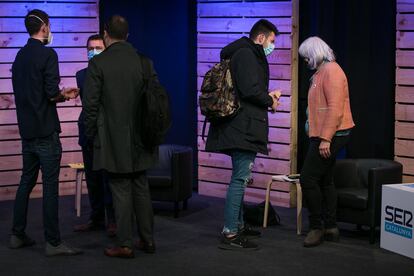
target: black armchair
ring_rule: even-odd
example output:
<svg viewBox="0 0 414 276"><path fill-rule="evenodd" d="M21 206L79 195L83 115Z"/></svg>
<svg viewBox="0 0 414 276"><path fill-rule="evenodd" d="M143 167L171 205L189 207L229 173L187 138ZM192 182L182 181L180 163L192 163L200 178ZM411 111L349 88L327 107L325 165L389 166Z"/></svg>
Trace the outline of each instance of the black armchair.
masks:
<svg viewBox="0 0 414 276"><path fill-rule="evenodd" d="M159 201L170 201L174 202L174 217L178 217L179 211L179 202L183 201L183 209L187 209L187 201L192 195L193 165L193 155L192 148L190 147L175 145L161 145L159 148L159 160L158 164L147 172L150 191L152 200Z"/></svg>
<svg viewBox="0 0 414 276"><path fill-rule="evenodd" d="M336 187L338 197L337 218L338 221L357 224L359 228L362 225L370 227L370 243L375 243L375 228L380 225L381 213L382 185L387 184L402 183L402 165L396 161L376 159L345 159L343 160L338 160L334 169L334 183Z"/></svg>

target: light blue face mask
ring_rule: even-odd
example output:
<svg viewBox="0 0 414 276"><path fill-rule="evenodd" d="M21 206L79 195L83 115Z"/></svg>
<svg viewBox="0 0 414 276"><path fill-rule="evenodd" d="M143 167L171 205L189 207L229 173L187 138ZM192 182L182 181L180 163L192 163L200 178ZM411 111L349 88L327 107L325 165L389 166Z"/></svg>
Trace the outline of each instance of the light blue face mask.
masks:
<svg viewBox="0 0 414 276"><path fill-rule="evenodd" d="M266 56L268 56L274 51L275 47L274 43L271 43L267 46L269 47L264 48L264 52Z"/></svg>
<svg viewBox="0 0 414 276"><path fill-rule="evenodd" d="M91 60L94 56L99 55L102 51L103 50L91 49L93 50L89 50L88 53L88 60Z"/></svg>

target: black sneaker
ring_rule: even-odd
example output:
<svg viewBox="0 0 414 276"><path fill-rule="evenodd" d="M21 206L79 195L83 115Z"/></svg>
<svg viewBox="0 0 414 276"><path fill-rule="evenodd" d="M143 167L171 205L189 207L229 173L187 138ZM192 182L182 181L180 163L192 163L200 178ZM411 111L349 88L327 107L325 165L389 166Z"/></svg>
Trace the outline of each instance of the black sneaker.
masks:
<svg viewBox="0 0 414 276"><path fill-rule="evenodd" d="M247 250L255 250L260 249L258 245L249 241L245 236L238 234L232 237L228 237L227 238L225 234L222 234L222 235L219 247L220 249L229 250L238 250L242 251Z"/></svg>
<svg viewBox="0 0 414 276"><path fill-rule="evenodd" d="M261 237L261 232L256 230L253 230L251 226L247 225L245 225L244 228L240 229L239 232L240 235L248 237L249 239L253 239Z"/></svg>
<svg viewBox="0 0 414 276"><path fill-rule="evenodd" d="M9 248L12 249L17 249L25 247L29 247L35 245L36 242L26 235L22 237L19 237L15 235L11 235L9 244Z"/></svg>

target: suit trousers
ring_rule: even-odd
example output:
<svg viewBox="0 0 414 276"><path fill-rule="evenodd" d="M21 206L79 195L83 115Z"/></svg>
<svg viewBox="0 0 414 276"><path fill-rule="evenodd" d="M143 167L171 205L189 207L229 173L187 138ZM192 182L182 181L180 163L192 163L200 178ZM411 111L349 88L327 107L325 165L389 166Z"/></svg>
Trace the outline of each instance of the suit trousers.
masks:
<svg viewBox="0 0 414 276"><path fill-rule="evenodd" d="M115 215L117 226L117 232L118 246L133 248L133 224L137 222L137 228L140 239L145 242L153 242L153 212L152 205L146 172L142 171L137 173L129 174L120 174L108 173L109 181L112 194L115 211Z"/></svg>

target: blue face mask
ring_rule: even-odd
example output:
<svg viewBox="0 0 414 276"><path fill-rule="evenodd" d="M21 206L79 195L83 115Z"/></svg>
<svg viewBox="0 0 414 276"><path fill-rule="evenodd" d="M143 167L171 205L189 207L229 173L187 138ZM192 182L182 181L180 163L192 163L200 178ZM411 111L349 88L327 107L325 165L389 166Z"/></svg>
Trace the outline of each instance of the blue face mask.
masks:
<svg viewBox="0 0 414 276"><path fill-rule="evenodd" d="M274 51L275 47L274 43L271 43L267 46L269 47L264 48L264 52L266 56L268 56Z"/></svg>
<svg viewBox="0 0 414 276"><path fill-rule="evenodd" d="M90 60L95 56L101 53L103 51L101 50L93 49L89 51L88 52L88 60Z"/></svg>

